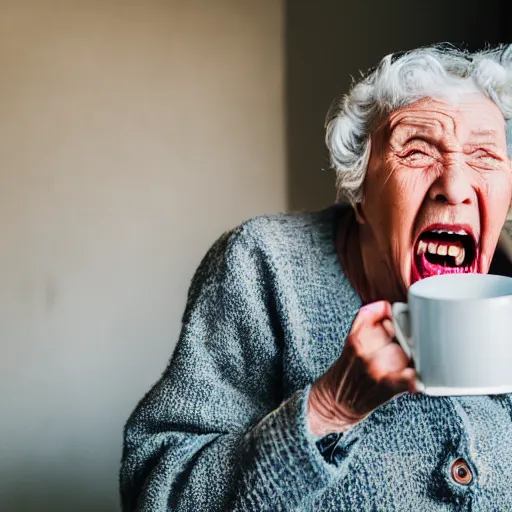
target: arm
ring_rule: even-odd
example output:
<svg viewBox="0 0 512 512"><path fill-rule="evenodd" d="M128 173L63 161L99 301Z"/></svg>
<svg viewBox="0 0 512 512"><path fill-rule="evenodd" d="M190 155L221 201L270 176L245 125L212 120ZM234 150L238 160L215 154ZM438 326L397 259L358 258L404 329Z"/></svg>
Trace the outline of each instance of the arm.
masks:
<svg viewBox="0 0 512 512"><path fill-rule="evenodd" d="M282 510L308 504L342 471L342 465L327 462L322 456L308 428L306 417L309 386L284 401L280 391L280 344L279 323L268 281L270 273L255 244L242 232L235 232L216 243L199 268L192 283L179 342L169 365L158 383L141 402L127 423L120 480L124 511L205 510Z"/></svg>

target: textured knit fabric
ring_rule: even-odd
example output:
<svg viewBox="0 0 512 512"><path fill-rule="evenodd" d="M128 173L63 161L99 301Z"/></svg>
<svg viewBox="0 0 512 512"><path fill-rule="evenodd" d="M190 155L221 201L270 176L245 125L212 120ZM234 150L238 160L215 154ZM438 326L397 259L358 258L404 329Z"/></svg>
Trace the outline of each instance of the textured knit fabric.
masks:
<svg viewBox="0 0 512 512"><path fill-rule="evenodd" d="M140 403L126 425L121 477L122 509L152 512L171 510L182 511L446 511L451 510L512 511L512 409L509 395L435 399L421 394L405 394L381 407L345 435L330 435L318 442L307 429L306 407L310 384L338 358L361 302L341 269L332 239L337 207L320 212L258 217L220 238L206 256L192 281L178 345L162 378ZM452 463L463 457L473 477L468 485L459 484L452 475Z"/></svg>

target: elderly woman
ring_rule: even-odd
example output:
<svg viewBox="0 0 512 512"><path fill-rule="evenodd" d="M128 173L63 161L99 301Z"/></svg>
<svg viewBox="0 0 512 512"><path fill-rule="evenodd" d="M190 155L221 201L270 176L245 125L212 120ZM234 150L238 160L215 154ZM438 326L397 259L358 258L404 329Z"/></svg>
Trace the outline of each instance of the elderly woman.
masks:
<svg viewBox="0 0 512 512"><path fill-rule="evenodd" d="M488 272L512 196L512 171L507 149L507 120L512 117L512 47L504 47L471 54L446 46L434 46L384 58L378 67L361 79L327 116L327 141L342 202L321 212L255 218L221 237L204 259L192 281L179 342L163 377L141 402L127 423L121 475L122 500L125 511L360 510L512 510L512 404L509 396L431 397L417 391L415 369L394 339L389 303L404 299L411 283L438 273Z"/></svg>

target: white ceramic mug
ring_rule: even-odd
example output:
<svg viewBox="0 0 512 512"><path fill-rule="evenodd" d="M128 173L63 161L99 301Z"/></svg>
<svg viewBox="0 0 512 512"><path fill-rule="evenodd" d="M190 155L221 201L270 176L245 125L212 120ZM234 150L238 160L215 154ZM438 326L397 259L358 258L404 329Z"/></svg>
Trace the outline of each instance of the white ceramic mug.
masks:
<svg viewBox="0 0 512 512"><path fill-rule="evenodd" d="M434 396L490 394L512 393L512 278L485 274L445 274L424 279L413 284L408 290L408 303L395 303L392 307L396 338L407 355L412 357L418 374L420 390Z"/></svg>

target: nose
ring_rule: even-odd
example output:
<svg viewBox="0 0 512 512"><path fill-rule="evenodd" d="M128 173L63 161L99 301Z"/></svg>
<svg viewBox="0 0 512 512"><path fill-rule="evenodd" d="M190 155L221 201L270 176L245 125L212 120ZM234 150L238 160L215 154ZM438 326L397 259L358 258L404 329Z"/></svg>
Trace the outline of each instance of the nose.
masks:
<svg viewBox="0 0 512 512"><path fill-rule="evenodd" d="M444 168L442 173L432 185L429 191L429 196L431 200L440 203L453 205L466 204L472 204L475 197L475 192L471 183L467 172L459 165L454 164Z"/></svg>

